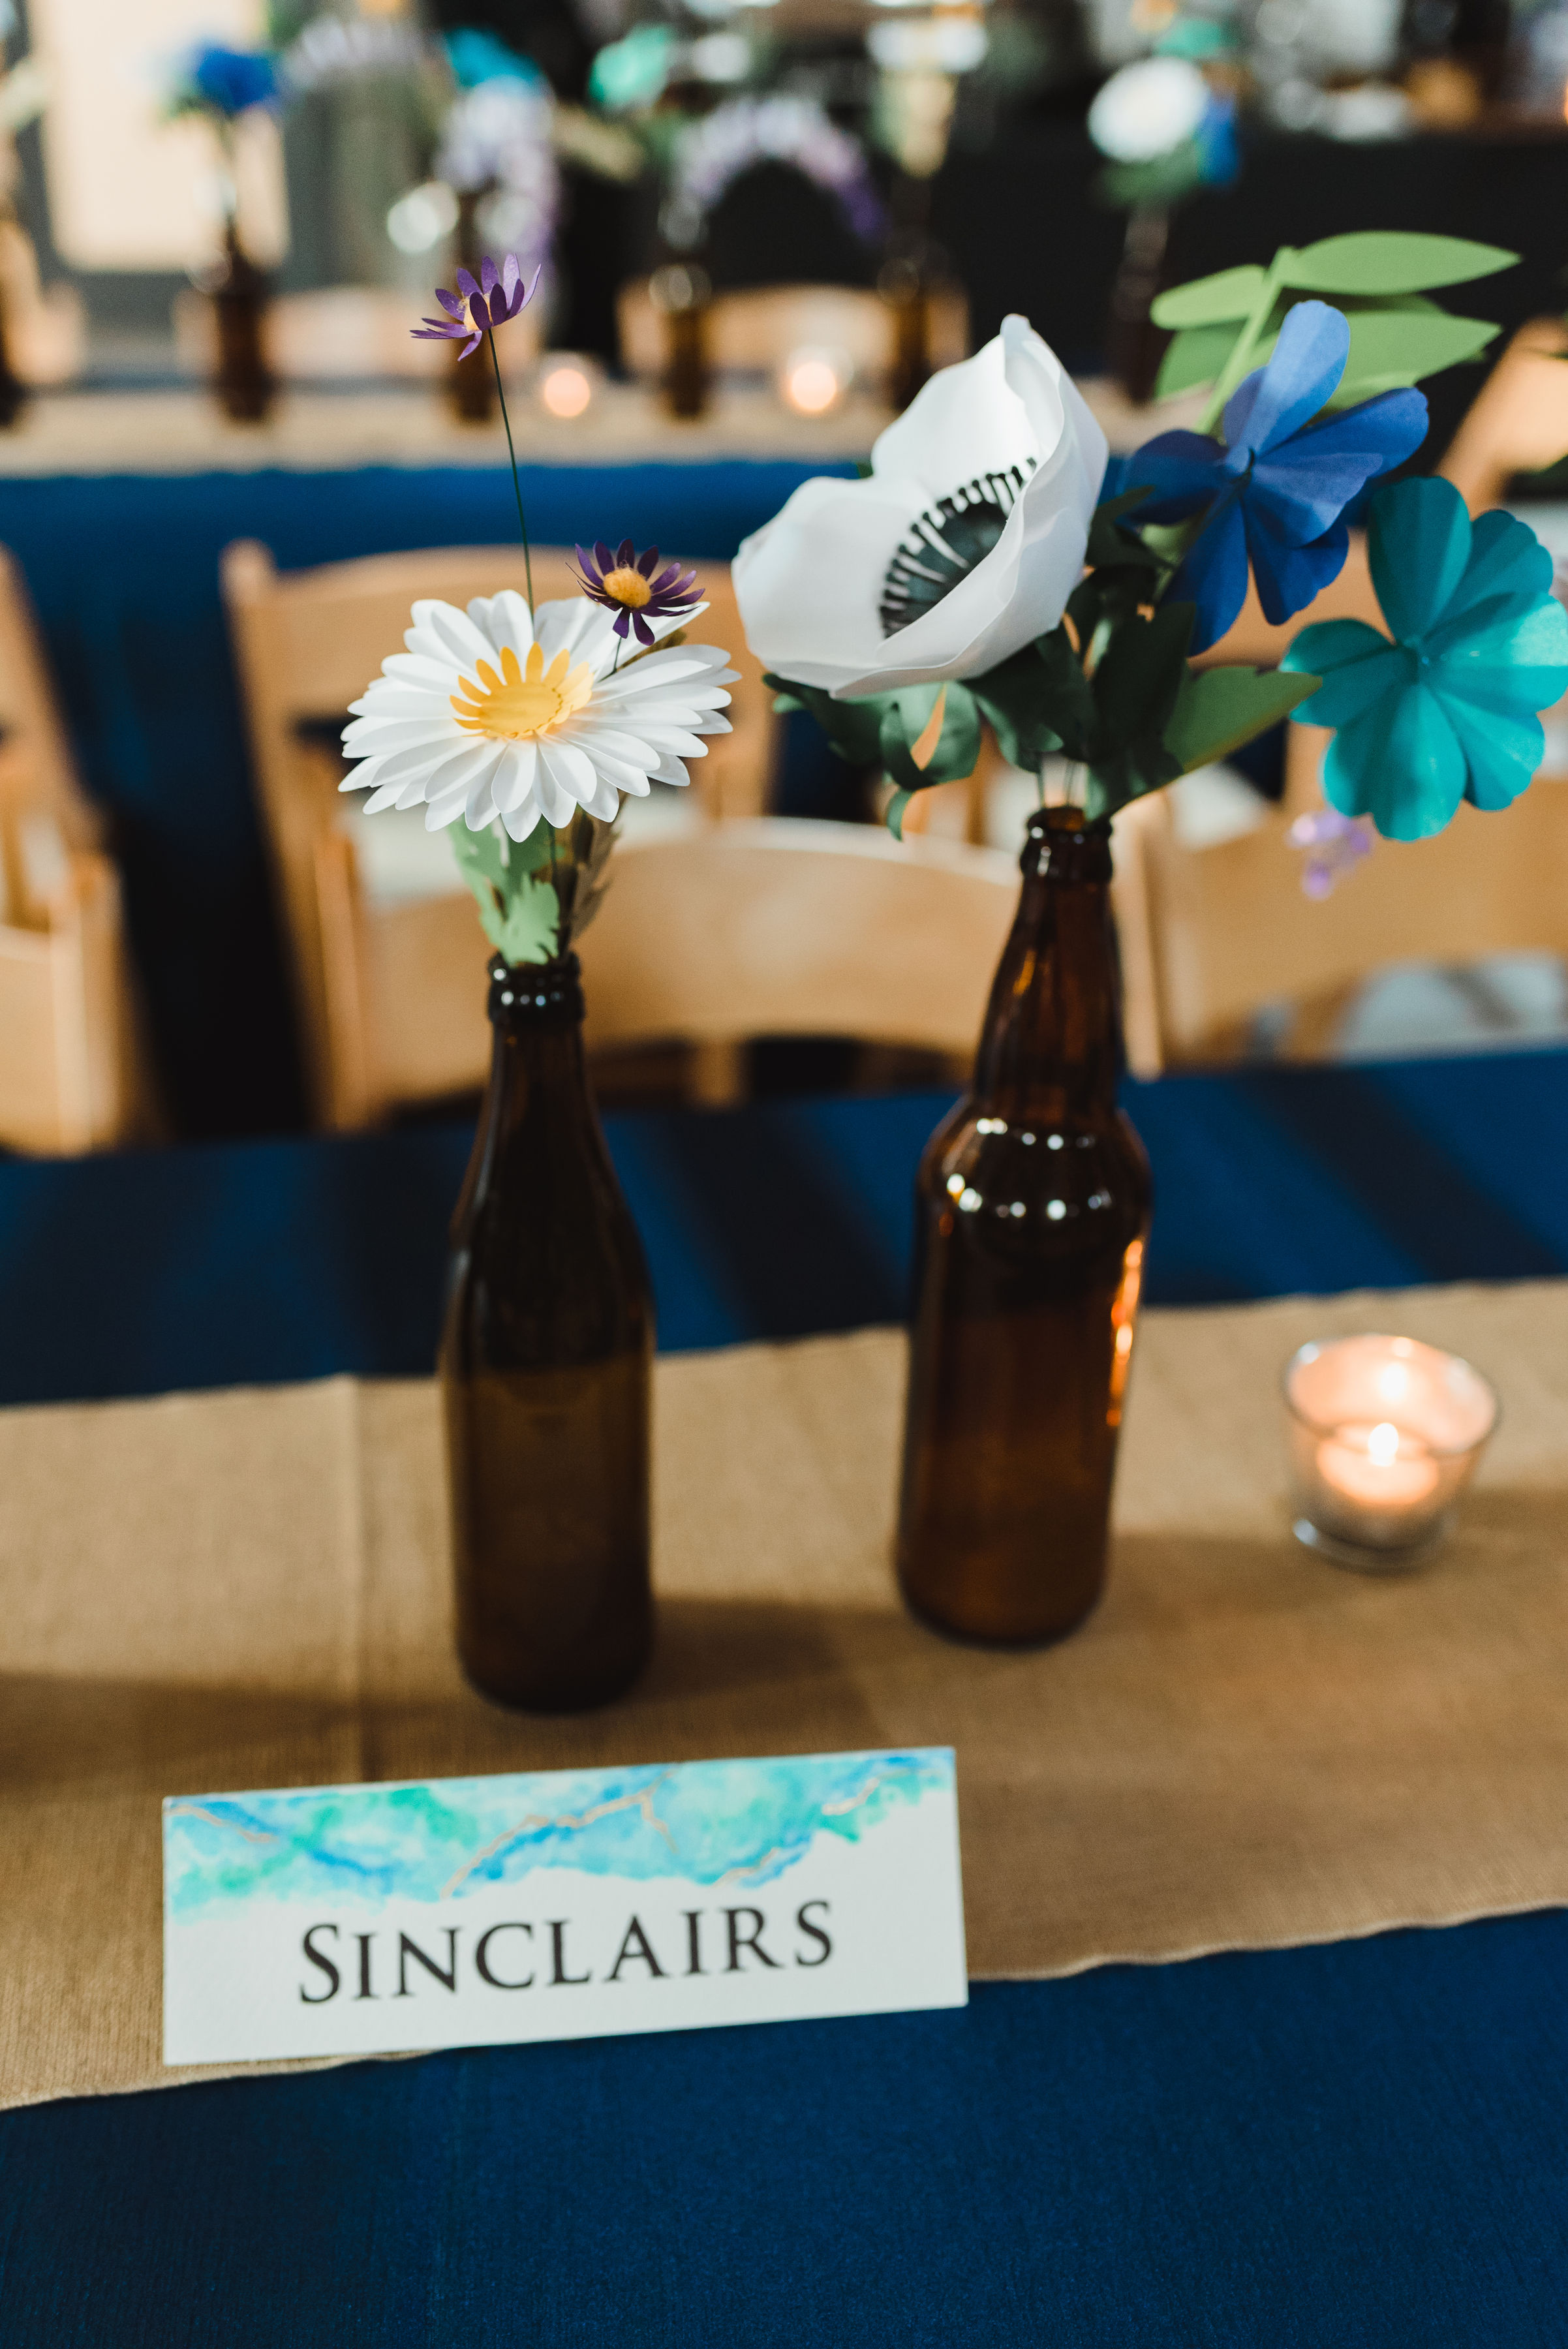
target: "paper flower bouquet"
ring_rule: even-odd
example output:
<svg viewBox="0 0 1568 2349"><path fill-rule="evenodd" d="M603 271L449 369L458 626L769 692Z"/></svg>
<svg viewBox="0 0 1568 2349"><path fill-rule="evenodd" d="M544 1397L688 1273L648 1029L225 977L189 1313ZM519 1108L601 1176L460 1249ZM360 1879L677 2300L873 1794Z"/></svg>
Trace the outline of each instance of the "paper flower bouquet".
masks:
<svg viewBox="0 0 1568 2349"><path fill-rule="evenodd" d="M654 783L689 785L689 761L706 754L706 736L729 731L728 654L714 646L666 644L705 609L692 574L632 545L578 547L581 595L536 604L524 504L493 336L524 310L538 285L510 254L500 266L486 259L478 278L460 269L456 290L437 293L441 313L413 333L461 345L460 360L487 343L507 440L528 592L504 591L460 608L433 599L415 602L403 652L390 656L352 709L342 740L354 767L341 788L370 791L367 813L425 806L428 829L451 828L460 867L479 905L484 935L507 964L546 963L566 953L596 905L623 794L646 797Z"/></svg>
<svg viewBox="0 0 1568 2349"><path fill-rule="evenodd" d="M1440 830L1462 800L1499 809L1530 783L1543 753L1539 713L1568 689L1568 616L1551 595L1552 561L1527 526L1499 512L1472 524L1456 491L1438 480L1386 481L1425 439L1428 409L1416 380L1479 349L1496 329L1438 308L1433 291L1506 267L1513 257L1489 247L1423 234L1345 235L1175 290L1156 305L1158 323L1178 328L1166 378L1212 385L1198 429L1168 431L1111 465L1100 428L1045 343L1018 316L973 359L940 373L877 441L864 479L809 481L740 551L734 574L744 626L785 707L808 708L846 760L880 764L896 787L888 819L898 833L910 793L972 772L989 723L1006 759L1032 773L1053 757L1069 761L1086 816L1100 816L1228 753L1293 711L1338 730L1324 772L1330 807L1401 840ZM1190 661L1222 646L1253 582L1266 619L1277 626L1301 613L1345 566L1352 524L1366 516L1373 578L1388 633L1346 619L1307 627L1279 670Z"/></svg>

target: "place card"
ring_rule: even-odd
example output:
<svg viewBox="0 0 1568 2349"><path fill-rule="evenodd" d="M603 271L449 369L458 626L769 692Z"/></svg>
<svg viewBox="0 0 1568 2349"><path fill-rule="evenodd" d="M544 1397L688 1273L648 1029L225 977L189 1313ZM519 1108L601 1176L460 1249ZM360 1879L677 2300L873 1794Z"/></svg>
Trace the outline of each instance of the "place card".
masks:
<svg viewBox="0 0 1568 2349"><path fill-rule="evenodd" d="M164 2060L169 2065L361 2054L954 2006L967 2000L953 1752L933 1748L168 1798L164 1804Z"/></svg>

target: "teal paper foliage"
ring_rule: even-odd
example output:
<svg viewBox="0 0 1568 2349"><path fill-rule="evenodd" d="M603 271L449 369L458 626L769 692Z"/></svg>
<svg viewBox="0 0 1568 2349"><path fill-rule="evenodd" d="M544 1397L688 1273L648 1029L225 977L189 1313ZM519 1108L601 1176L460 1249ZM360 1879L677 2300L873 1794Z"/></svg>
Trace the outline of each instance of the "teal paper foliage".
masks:
<svg viewBox="0 0 1568 2349"><path fill-rule="evenodd" d="M1552 595L1552 558L1527 525L1499 511L1472 522L1453 485L1434 478L1397 481L1377 493L1368 511L1368 548L1373 582L1393 640L1363 622L1342 619L1311 626L1297 637L1282 666L1324 680L1297 713L1304 721L1336 729L1324 767L1324 789L1330 804L1346 816L1369 815L1383 836L1405 842L1428 837L1449 823L1462 798L1487 811L1507 807L1531 782L1543 757L1543 735L1538 714L1568 690L1568 615Z"/></svg>

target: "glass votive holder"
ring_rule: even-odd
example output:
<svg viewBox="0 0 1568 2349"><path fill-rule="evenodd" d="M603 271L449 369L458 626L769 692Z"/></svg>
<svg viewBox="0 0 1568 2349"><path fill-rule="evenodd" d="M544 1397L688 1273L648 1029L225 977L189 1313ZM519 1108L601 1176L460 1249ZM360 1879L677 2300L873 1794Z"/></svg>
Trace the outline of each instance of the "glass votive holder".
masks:
<svg viewBox="0 0 1568 2349"><path fill-rule="evenodd" d="M1369 1334L1303 1345L1287 1363L1282 1381L1296 1538L1336 1564L1368 1573L1398 1573L1431 1557L1447 1535L1457 1496L1469 1480L1499 1416L1498 1398L1490 1382L1464 1360L1411 1339Z"/></svg>

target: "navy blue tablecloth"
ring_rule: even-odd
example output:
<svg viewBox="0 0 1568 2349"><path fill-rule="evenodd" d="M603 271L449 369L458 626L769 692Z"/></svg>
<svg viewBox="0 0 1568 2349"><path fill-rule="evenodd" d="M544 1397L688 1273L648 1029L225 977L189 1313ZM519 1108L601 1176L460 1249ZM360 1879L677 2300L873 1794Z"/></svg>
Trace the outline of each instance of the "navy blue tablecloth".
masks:
<svg viewBox="0 0 1568 2349"><path fill-rule="evenodd" d="M1552 2349L1567 2338L1568 1919L1555 1912L1330 1946L979 1987L967 2012L455 2054L42 2107L0 2116L0 2340L7 2349L1419 2349L1447 2342ZM374 1139L231 1146L63 1166L0 1165L0 1361L5 1401L428 1366L444 1225L467 1136L434 1131ZM1151 1151L1158 1195L1151 1290L1179 1301L1568 1270L1568 1053L1534 1053L1390 1067L1163 1081L1127 1096ZM898 1311L909 1239L908 1178L940 1102L921 1097L614 1122L611 1144L650 1247L667 1345L846 1326Z"/></svg>
<svg viewBox="0 0 1568 2349"><path fill-rule="evenodd" d="M433 1361L448 1221L470 1147L467 1128L435 1126L362 1138L218 1144L60 1163L0 1161L0 1405L327 1375L422 1375ZM1568 1054L1534 1051L1351 1069L1258 1070L1127 1084L1123 1096L1153 1158L1157 1206L1146 1293L1153 1303L1197 1303L1463 1278L1517 1278L1568 1273ZM607 1121L612 1149L648 1248L665 1350L842 1330L903 1317L915 1164L949 1097L933 1093L756 1105L739 1112L626 1115Z"/></svg>
<svg viewBox="0 0 1568 2349"><path fill-rule="evenodd" d="M286 471L0 480L0 539L21 561L87 786L109 812L125 883L129 923L167 1099L180 1131L202 1134L275 1130L299 1122L299 1068L220 593L217 564L223 545L242 536L262 540L286 570L399 549L515 543L511 480L491 468L377 468L326 473ZM775 460L523 468L532 538L541 545L631 535L692 556L726 560L812 471L852 471Z"/></svg>

